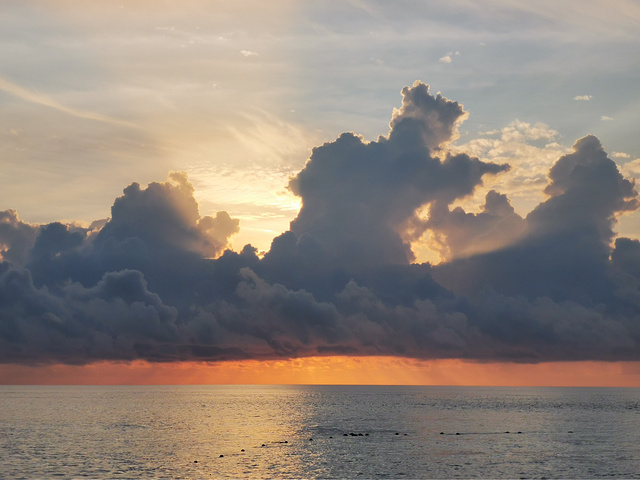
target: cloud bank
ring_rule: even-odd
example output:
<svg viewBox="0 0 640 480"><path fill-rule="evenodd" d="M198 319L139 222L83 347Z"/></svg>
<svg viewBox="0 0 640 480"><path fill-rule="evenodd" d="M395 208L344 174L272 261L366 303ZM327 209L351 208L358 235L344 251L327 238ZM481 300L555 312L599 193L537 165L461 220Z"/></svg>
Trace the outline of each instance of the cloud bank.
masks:
<svg viewBox="0 0 640 480"><path fill-rule="evenodd" d="M277 237L262 259L250 244L238 253L228 249L228 239L239 230L239 222L224 212L202 217L185 173L172 173L166 182L128 185L113 205L110 218L85 227L60 223L29 225L12 209L0 213L0 362L28 364L66 363L82 364L100 360L170 361L286 358L313 355L394 355L418 358L463 358L483 361L640 360L640 241L614 237L617 216L639 208L634 182L624 178L594 135L578 139L570 153L560 157L548 172L545 199L524 217L516 214L507 195L491 189L476 214L454 205L482 186L484 179L507 172L509 165L488 162L449 148L466 114L459 103L429 92L429 86L419 82L402 90L402 106L393 112L388 135L369 142L351 132L314 149L306 165L289 183L290 190L301 199L302 207L288 230ZM426 235L447 259L438 265L416 264L412 246Z"/></svg>

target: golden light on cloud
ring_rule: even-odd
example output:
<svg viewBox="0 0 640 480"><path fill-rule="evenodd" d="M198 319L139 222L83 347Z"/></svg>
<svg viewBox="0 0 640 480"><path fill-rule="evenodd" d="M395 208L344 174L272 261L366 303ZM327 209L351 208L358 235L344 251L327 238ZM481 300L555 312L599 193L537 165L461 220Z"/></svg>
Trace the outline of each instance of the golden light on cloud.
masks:
<svg viewBox="0 0 640 480"><path fill-rule="evenodd" d="M19 365L0 365L0 384L170 384L322 384L405 385L518 386L576 386L640 387L640 362L602 362L592 361L527 364L501 363L478 363L456 359L434 360L415 360L396 357L356 357L334 356L262 361L252 360L211 363L202 362L156 363L137 361L127 363L101 362L83 366L55 365L34 367Z"/></svg>
<svg viewBox="0 0 640 480"><path fill-rule="evenodd" d="M502 129L484 132L482 137L454 147L454 153L466 153L484 160L499 163L510 163L510 170L494 176L486 176L482 186L474 190L473 194L454 203L451 207L461 206L468 212L478 212L478 206L483 204L484 197L488 191L493 189L508 195L515 210L520 216L525 216L537 205L547 198L543 191L547 181L547 172L561 156L570 152L570 148L557 143L559 132L542 123L533 124L515 120Z"/></svg>

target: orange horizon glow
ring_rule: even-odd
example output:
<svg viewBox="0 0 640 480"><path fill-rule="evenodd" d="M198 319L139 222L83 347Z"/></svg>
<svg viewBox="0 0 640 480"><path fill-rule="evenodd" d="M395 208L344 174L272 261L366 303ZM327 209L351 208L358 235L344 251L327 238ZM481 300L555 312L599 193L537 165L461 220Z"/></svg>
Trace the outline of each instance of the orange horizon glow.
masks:
<svg viewBox="0 0 640 480"><path fill-rule="evenodd" d="M470 386L543 386L640 387L640 362L601 362L591 361L569 362L551 362L535 364L495 363L479 363L457 359L435 360L418 360L395 357L356 357L334 356L262 361L256 360L231 361L214 363L196 362L152 363L144 361L122 362L101 362L80 366L59 364L44 366L0 365L0 385L150 385L299 384L362 385L447 385Z"/></svg>

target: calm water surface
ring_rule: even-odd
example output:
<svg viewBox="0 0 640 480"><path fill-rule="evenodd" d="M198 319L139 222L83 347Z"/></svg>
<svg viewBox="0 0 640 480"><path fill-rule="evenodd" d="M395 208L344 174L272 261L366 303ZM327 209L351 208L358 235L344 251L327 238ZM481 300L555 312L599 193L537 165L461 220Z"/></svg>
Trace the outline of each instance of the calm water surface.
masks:
<svg viewBox="0 0 640 480"><path fill-rule="evenodd" d="M68 387L0 386L0 478L361 478L640 478L640 389L578 388L383 387L363 386L202 386Z"/></svg>

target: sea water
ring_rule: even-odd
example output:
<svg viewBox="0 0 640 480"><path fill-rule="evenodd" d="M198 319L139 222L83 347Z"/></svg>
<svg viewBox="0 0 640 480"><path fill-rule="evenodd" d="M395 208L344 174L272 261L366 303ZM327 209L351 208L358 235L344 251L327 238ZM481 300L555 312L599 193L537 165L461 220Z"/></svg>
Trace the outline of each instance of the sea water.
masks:
<svg viewBox="0 0 640 480"><path fill-rule="evenodd" d="M640 478L640 389L592 388L534 388L327 386L1 386L0 391L0 478L451 478Z"/></svg>

